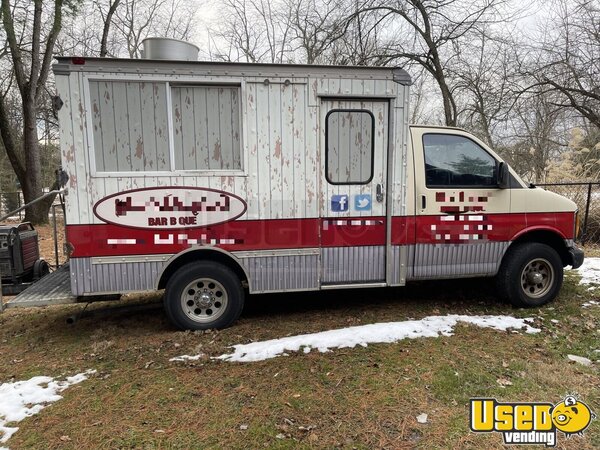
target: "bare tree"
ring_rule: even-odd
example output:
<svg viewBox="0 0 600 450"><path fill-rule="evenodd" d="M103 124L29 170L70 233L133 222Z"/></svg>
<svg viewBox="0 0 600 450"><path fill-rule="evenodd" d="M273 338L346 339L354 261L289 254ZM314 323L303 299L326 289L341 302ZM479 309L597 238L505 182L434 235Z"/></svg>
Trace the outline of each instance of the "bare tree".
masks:
<svg viewBox="0 0 600 450"><path fill-rule="evenodd" d="M291 11L291 19L290 34L293 41L302 52L301 60L307 64L328 63L326 53L336 41L346 34L343 7L343 0L286 0L283 6Z"/></svg>
<svg viewBox="0 0 600 450"><path fill-rule="evenodd" d="M383 14L379 22L390 28L396 23L398 29L392 39L389 39L385 54L387 61L406 60L421 66L436 80L442 97L446 125L456 126L458 111L451 81L446 70L447 63L454 56L450 46L458 40L464 38L477 28L499 21L499 9L507 0L446 0L442 2L434 0L397 0L393 2L378 0L367 0L358 12L352 15L351 18L376 11ZM400 19L401 23L385 21L389 18L393 20Z"/></svg>
<svg viewBox="0 0 600 450"><path fill-rule="evenodd" d="M62 28L55 45L55 53L62 55L95 56L99 56L101 32L103 28L102 17L106 15L105 12L100 10L102 6L102 0L81 0L77 13L63 18Z"/></svg>
<svg viewBox="0 0 600 450"><path fill-rule="evenodd" d="M432 106L431 98L437 96L437 92L435 84L424 69L420 68L414 68L417 70L411 71L412 85L410 91L410 124L430 124L436 122L435 113L436 115L436 108Z"/></svg>
<svg viewBox="0 0 600 450"><path fill-rule="evenodd" d="M14 80L19 93L23 124L22 129L22 143L11 122L5 96L0 99L0 133L5 150L22 188L26 203L41 196L43 187L42 176L42 161L38 136L38 109L43 95L50 68L54 46L61 28L63 15L68 7L63 0L54 0L51 10L45 11L43 0L34 0L30 3L19 3L11 5L10 0L1 0L2 21L14 73ZM50 198L26 209L26 220L36 223L45 223L48 219L48 209L53 199ZM27 16L27 23L23 22Z"/></svg>
<svg viewBox="0 0 600 450"><path fill-rule="evenodd" d="M482 138L491 147L495 147L499 143L500 135L497 128L506 126L509 114L519 94L520 88L516 65L515 43L508 40L503 36L493 36L490 30L481 29L473 33L469 42L464 42L455 49L456 57L448 69L455 80L455 90L463 99L464 106L460 110L461 124Z"/></svg>
<svg viewBox="0 0 600 450"><path fill-rule="evenodd" d="M253 63L261 61L264 58L266 51L263 45L263 36L264 32L255 17L255 11L253 3L244 0L226 0L222 3L224 8L222 15L223 20L220 27L216 30L215 34L218 40L223 41L215 44L216 49L216 54L211 55L218 59L229 61L236 61L240 60Z"/></svg>
<svg viewBox="0 0 600 450"><path fill-rule="evenodd" d="M263 25L265 31L264 36L266 40L267 44L269 58L269 62L275 63L280 62L284 62L286 52L290 52L289 44L290 22L290 17L289 12L284 8L278 10L270 0L253 0L254 7L258 13L258 16Z"/></svg>
<svg viewBox="0 0 600 450"><path fill-rule="evenodd" d="M548 165L559 157L562 150L566 149L568 134L558 125L566 120L564 108L556 106L556 94L540 91L528 97L521 97L511 112L515 119L511 122L513 131L513 144L504 149L504 154L515 169L528 180L535 182L542 182L545 178Z"/></svg>
<svg viewBox="0 0 600 450"><path fill-rule="evenodd" d="M295 62L311 64L363 65L380 65L385 62L380 43L377 13L373 12L368 15L356 15L348 22L348 16L361 8L358 0L226 0L221 14L222 20L217 28L212 31L211 47L217 49L210 52L211 57L222 60L240 60L248 62Z"/></svg>
<svg viewBox="0 0 600 450"><path fill-rule="evenodd" d="M543 91L551 91L558 94L557 107L571 108L591 123L600 129L600 5L597 1L587 0L554 0L553 5L555 13L549 17L546 29L541 37L536 37L531 40L542 44L534 45L525 72L534 80L531 87L543 86Z"/></svg>
<svg viewBox="0 0 600 450"><path fill-rule="evenodd" d="M287 62L293 57L291 43L291 11L282 3L275 4L270 0L226 0L223 4L222 19L214 31L213 43L215 48L211 55L217 59L231 61L260 62L280 63Z"/></svg>
<svg viewBox="0 0 600 450"><path fill-rule="evenodd" d="M351 7L343 14L346 16L350 15L351 20L344 19L345 25L343 35L334 42L328 52L329 63L343 65L373 65L377 66L386 64L387 60L380 29L383 14L373 11L368 14L359 14L361 7L359 0L353 0Z"/></svg>

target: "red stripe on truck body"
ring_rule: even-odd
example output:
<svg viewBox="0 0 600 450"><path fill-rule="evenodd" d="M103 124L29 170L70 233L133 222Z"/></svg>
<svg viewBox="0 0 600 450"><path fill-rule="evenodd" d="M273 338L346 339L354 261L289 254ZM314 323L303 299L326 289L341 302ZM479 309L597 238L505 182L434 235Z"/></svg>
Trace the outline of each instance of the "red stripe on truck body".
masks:
<svg viewBox="0 0 600 450"><path fill-rule="evenodd" d="M306 248L386 245L385 217L360 217L346 218L325 218L258 220L238 220L203 228L168 230L156 230L136 229L110 224L66 225L67 240L73 247L72 257L87 257L168 254L176 254L194 245L211 245L229 251L243 251ZM481 214L459 215L411 216L392 216L391 245L457 243L473 242L472 235L478 235L481 241L510 241L529 231L538 230L550 230L565 239L573 239L574 214L570 212L532 213ZM470 239L460 239L462 235L470 235ZM475 216L477 220L469 220L469 216Z"/></svg>

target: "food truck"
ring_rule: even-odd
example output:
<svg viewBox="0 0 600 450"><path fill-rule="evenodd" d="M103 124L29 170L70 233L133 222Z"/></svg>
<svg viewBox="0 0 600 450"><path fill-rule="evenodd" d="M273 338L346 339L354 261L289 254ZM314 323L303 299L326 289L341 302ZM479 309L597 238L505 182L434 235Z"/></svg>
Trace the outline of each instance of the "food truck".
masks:
<svg viewBox="0 0 600 450"><path fill-rule="evenodd" d="M63 168L68 176L66 199L66 239L70 254L69 269L71 295L80 301L86 297L165 289L164 302L167 315L178 329L226 328L239 317L247 294L351 288L402 286L415 280L481 277L496 277L499 295L520 307L543 305L557 296L562 284L564 266L581 266L584 253L574 245L579 222L576 204L561 196L524 183L502 158L477 137L458 128L408 125L410 75L401 68L199 62L180 56L189 49L184 42L153 40L142 59L58 57L54 70L59 101L60 144Z"/></svg>

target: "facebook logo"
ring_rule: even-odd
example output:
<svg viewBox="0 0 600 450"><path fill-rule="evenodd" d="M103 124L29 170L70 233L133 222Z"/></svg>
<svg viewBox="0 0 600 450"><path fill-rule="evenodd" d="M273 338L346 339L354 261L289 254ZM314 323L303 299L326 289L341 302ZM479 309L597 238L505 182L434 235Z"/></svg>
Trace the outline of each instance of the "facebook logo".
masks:
<svg viewBox="0 0 600 450"><path fill-rule="evenodd" d="M331 208L332 212L343 212L348 211L349 204L348 199L348 195L333 195L331 198Z"/></svg>

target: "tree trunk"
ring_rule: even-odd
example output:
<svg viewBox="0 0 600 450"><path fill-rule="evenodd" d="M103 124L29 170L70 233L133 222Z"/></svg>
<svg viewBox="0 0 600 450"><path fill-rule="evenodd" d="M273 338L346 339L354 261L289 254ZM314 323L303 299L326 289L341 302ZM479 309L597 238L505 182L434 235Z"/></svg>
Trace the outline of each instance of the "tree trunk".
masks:
<svg viewBox="0 0 600 450"><path fill-rule="evenodd" d="M100 52L100 57L106 57L108 53L107 47L108 37L110 29L110 26L112 22L112 18L121 0L115 0L110 6L105 19L103 29L101 41Z"/></svg>
<svg viewBox="0 0 600 450"><path fill-rule="evenodd" d="M40 197L43 193L41 179L41 158L38 137L35 101L31 94L24 96L23 103L23 118L24 124L23 133L23 141L25 160L25 179L19 179L22 187L25 203L28 203ZM29 207L25 211L25 220L35 224L48 223L48 217L49 205L45 205L45 202L40 202Z"/></svg>
<svg viewBox="0 0 600 450"><path fill-rule="evenodd" d="M46 82L52 61L52 54L62 22L63 0L54 0L54 17L46 34L44 51L41 50L42 30L44 23L43 10L44 0L33 0L33 17L30 37L16 35L14 23L14 11L9 0L1 0L1 18L11 58L15 81L22 100L23 131L22 164L15 148L17 148L3 99L0 99L0 130L6 149L22 187L25 202L29 203L43 195L41 160L37 126L37 107ZM26 209L25 220L38 224L47 222L49 208L51 203L49 199L35 204ZM26 63L23 57L25 51L30 57L30 64ZM19 22L19 28L24 34L29 25L25 27Z"/></svg>
<svg viewBox="0 0 600 450"><path fill-rule="evenodd" d="M456 109L455 104L452 93L449 88L446 82L444 74L441 71L436 74L436 79L440 88L443 100L444 113L445 117L445 126L457 127Z"/></svg>

